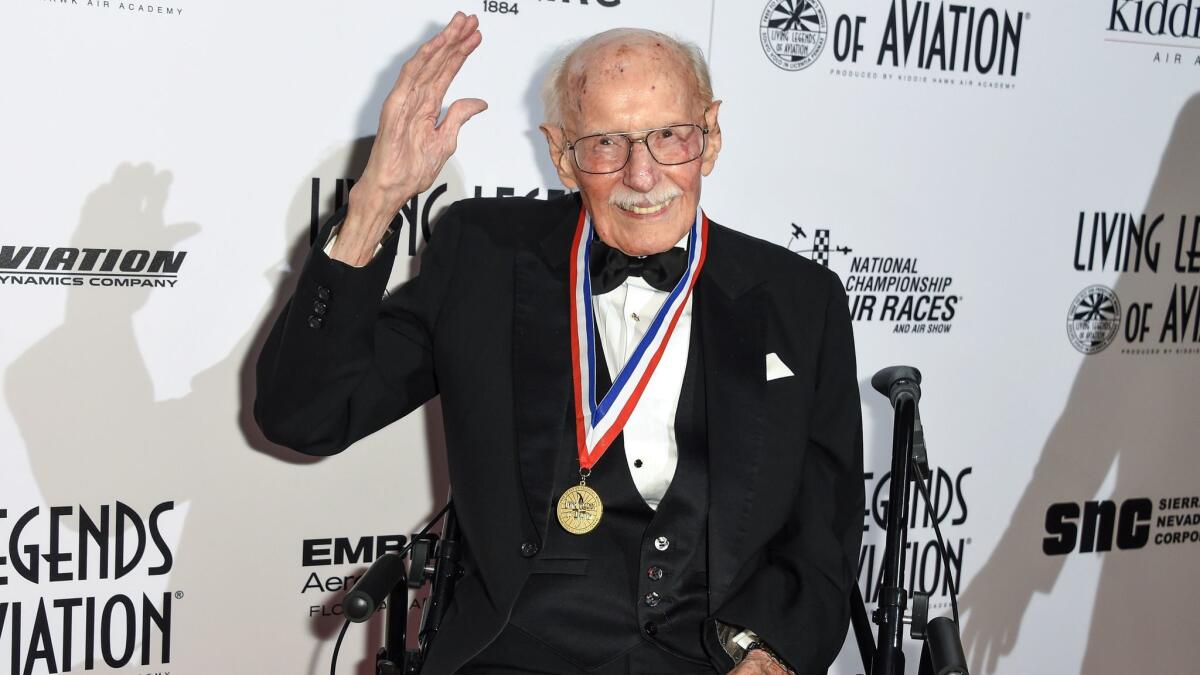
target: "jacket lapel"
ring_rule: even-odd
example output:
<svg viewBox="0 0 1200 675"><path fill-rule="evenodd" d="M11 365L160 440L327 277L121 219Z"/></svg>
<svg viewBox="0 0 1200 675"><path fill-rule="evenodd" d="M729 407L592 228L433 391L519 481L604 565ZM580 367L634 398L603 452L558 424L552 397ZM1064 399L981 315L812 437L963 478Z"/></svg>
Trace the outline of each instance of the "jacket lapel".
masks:
<svg viewBox="0 0 1200 675"><path fill-rule="evenodd" d="M518 247L514 268L513 362L514 407L517 451L522 481L535 531L544 537L550 508L553 471L557 454L561 453L569 402L572 395L569 338L569 269L567 264L578 211L568 209L571 214L552 226L547 234L532 247Z"/></svg>
<svg viewBox="0 0 1200 675"><path fill-rule="evenodd" d="M734 577L738 560L745 558L739 552L751 518L765 438L765 315L754 277L732 248L735 243L727 232L715 224L710 227L708 258L696 286L696 317L704 344L704 363L706 383L710 504L708 526L710 610L718 608Z"/></svg>

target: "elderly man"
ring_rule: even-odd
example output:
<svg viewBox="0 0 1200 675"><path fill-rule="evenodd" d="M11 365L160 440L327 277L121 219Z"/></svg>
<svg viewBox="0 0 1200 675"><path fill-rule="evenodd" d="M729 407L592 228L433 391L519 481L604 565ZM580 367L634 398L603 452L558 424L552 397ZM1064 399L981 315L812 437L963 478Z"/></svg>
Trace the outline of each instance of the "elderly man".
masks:
<svg viewBox="0 0 1200 675"><path fill-rule="evenodd" d="M443 94L480 39L475 18L458 15L405 65L384 106L372 155L344 210L328 223L259 359L256 417L269 438L302 452L323 455L339 451L441 394L451 484L465 542L464 575L426 662L426 673L810 673L825 672L843 643L862 529L861 426L851 330L843 288L831 272L784 250L715 224L699 208L701 181L713 168L723 143L706 67L698 49L654 32L621 28L586 39L553 68L546 86L546 139L561 180L579 192L557 200L464 200L447 210L422 257L420 275L381 302L397 246L386 230L402 203L429 186L455 148L459 127L487 104L471 98L454 102L438 126Z"/></svg>

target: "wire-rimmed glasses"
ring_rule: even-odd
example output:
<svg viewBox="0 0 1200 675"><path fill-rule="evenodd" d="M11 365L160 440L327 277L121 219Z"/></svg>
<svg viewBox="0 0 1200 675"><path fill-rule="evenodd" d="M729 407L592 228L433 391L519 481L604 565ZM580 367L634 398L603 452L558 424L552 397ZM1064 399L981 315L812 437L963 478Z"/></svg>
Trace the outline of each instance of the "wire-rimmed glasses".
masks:
<svg viewBox="0 0 1200 675"><path fill-rule="evenodd" d="M684 164L695 160L703 154L709 128L689 123L637 131L597 134L581 137L565 147L572 152L577 167L585 173L598 174L614 173L624 168L631 157L634 143L643 143L654 160L665 166ZM635 134L642 137L634 138Z"/></svg>

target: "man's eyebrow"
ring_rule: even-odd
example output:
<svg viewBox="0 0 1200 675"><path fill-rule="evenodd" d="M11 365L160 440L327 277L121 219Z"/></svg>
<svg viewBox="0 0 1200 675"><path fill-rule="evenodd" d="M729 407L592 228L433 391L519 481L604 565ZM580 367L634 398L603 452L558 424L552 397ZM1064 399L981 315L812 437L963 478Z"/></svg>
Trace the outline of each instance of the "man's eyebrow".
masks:
<svg viewBox="0 0 1200 675"><path fill-rule="evenodd" d="M599 129L591 131L584 135L590 136L593 135L609 135L634 134L652 130L656 130L663 129L668 127L686 124L693 124L690 122L669 122L659 126L655 126L641 129L616 131L610 130L603 130Z"/></svg>

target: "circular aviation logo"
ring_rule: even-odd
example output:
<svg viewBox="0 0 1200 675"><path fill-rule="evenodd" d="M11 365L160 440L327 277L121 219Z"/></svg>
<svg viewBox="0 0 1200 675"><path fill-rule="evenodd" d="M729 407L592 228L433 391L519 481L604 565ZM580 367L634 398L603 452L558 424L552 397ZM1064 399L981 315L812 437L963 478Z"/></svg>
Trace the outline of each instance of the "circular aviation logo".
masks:
<svg viewBox="0 0 1200 675"><path fill-rule="evenodd" d="M1067 332L1072 345L1082 354L1095 354L1105 349L1113 340L1118 332L1120 321L1120 303L1114 291L1102 285L1091 285L1081 291L1072 302L1068 315Z"/></svg>
<svg viewBox="0 0 1200 675"><path fill-rule="evenodd" d="M820 54L827 38L827 21L825 11L819 0L769 0L763 12L760 24L760 39L765 53L777 67L790 71L802 70L812 64Z"/></svg>

